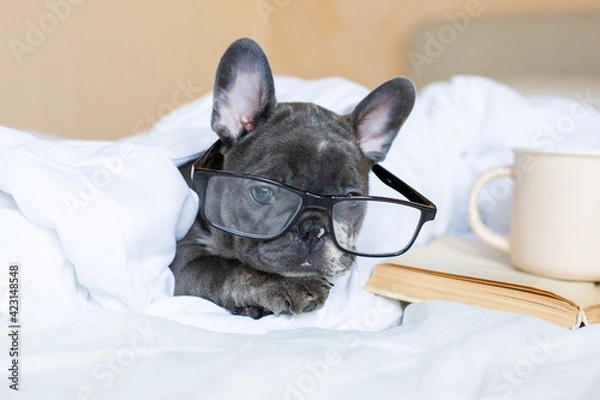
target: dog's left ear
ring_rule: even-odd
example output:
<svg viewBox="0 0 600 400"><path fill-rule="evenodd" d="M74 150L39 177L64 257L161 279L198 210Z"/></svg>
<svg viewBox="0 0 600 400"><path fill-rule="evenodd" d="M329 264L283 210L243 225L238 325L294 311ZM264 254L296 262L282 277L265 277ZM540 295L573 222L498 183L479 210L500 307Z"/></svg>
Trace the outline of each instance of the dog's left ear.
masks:
<svg viewBox="0 0 600 400"><path fill-rule="evenodd" d="M386 82L375 89L364 99L358 104L350 116L362 150L371 164L376 164L384 159L390 147L400 128L408 117L413 107L416 97L415 88L412 82L407 78L397 77Z"/></svg>
<svg viewBox="0 0 600 400"><path fill-rule="evenodd" d="M230 145L246 134L251 133L262 120L267 118L276 103L274 84L271 70L266 56L258 44L249 38L237 39L230 45L222 57L217 68L213 96L212 128L226 145Z"/></svg>

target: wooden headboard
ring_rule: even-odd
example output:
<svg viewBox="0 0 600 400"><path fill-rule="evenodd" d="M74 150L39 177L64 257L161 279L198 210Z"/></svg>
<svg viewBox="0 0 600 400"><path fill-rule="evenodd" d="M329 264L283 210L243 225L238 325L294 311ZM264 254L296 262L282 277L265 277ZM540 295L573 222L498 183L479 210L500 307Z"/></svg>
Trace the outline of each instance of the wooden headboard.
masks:
<svg viewBox="0 0 600 400"><path fill-rule="evenodd" d="M522 16L497 16L466 19L448 18L419 26L412 36L408 54L410 69L409 75L419 88L433 81L446 80L455 74L479 74L506 81L522 80L528 77L535 79L571 79L593 78L600 79L600 47L597 40L600 36L600 12L548 14Z"/></svg>

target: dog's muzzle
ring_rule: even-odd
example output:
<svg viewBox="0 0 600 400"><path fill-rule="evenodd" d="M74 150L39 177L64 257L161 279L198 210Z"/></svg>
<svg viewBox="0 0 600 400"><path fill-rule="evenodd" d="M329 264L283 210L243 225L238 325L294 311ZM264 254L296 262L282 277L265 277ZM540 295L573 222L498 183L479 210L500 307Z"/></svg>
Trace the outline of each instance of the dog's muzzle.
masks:
<svg viewBox="0 0 600 400"><path fill-rule="evenodd" d="M327 236L327 223L319 216L311 216L301 220L298 226L297 234L301 240L307 247L311 253L320 251Z"/></svg>

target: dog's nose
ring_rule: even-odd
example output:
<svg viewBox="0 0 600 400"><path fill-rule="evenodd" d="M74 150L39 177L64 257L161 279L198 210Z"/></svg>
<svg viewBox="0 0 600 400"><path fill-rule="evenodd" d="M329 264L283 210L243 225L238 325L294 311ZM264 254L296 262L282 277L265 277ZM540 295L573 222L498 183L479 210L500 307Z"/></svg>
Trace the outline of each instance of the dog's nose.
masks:
<svg viewBox="0 0 600 400"><path fill-rule="evenodd" d="M325 223L321 218L317 217L312 217L304 219L300 223L298 229L298 234L300 238L303 242L307 244L311 251L318 251L323 245L324 239L326 235L326 227Z"/></svg>

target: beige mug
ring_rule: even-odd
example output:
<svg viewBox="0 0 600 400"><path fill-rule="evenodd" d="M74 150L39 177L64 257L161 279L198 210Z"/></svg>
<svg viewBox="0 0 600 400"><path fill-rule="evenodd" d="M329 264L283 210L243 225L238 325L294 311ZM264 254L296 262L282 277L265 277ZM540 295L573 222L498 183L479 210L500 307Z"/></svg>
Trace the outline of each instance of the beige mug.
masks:
<svg viewBox="0 0 600 400"><path fill-rule="evenodd" d="M481 175L474 184L470 194L468 208L470 226L476 235L484 242L509 254L513 265L521 270L549 277L572 280L600 281L600 152L576 151L542 151L531 149L514 149L515 160L512 166L494 168ZM487 183L499 177L509 177L513 182L512 201L509 236L504 236L494 232L483 224L478 207L478 201L482 190Z"/></svg>

